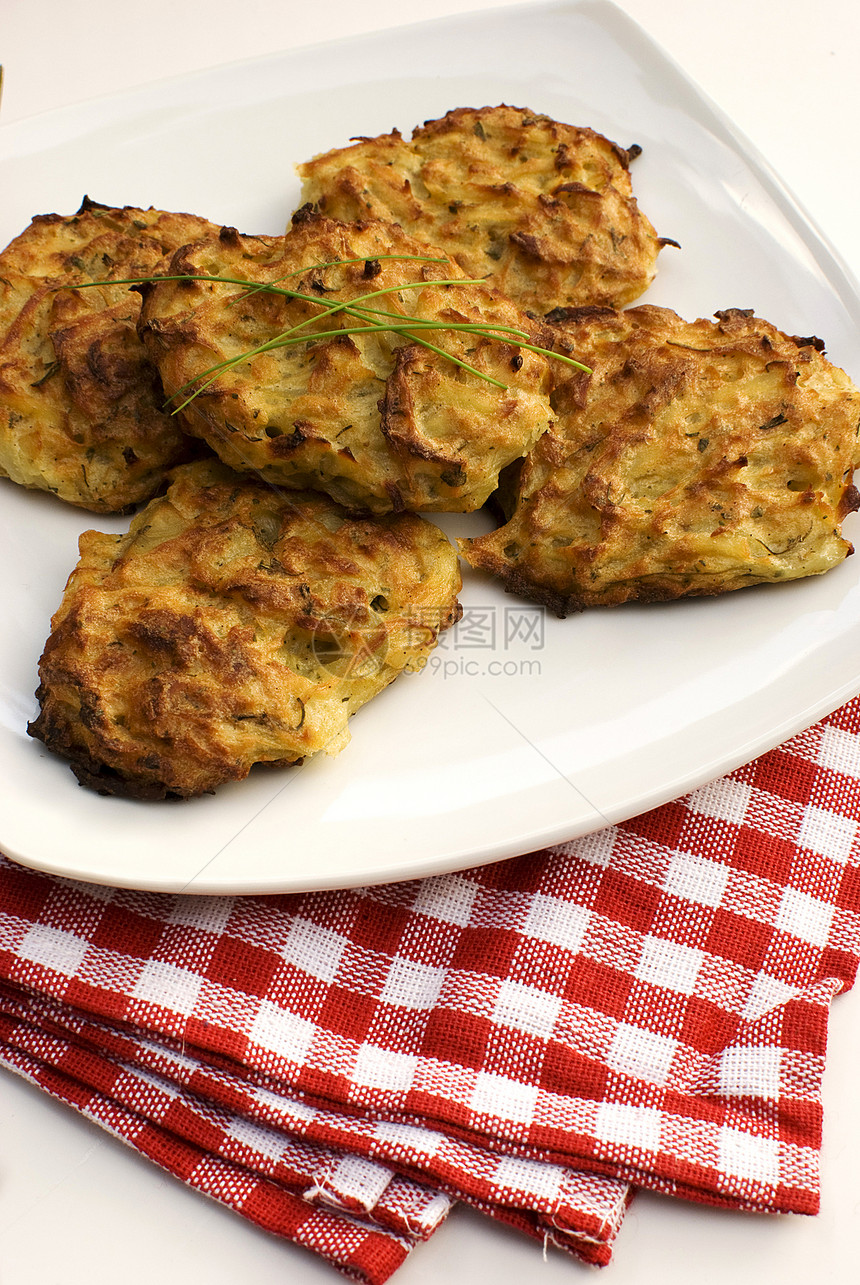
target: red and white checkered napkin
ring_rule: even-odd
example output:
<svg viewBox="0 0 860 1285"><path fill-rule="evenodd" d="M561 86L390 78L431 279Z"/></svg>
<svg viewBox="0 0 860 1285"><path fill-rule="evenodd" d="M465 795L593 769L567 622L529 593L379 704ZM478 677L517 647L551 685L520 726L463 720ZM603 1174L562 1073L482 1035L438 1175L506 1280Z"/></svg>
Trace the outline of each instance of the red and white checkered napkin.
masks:
<svg viewBox="0 0 860 1285"><path fill-rule="evenodd" d="M860 697L787 745L681 800L568 845L464 873L381 887L303 895L223 899L138 893L64 881L0 860L0 1061L68 1102L192 1185L273 1231L305 1245L357 1279L380 1283L443 1220L452 1200L462 1200L592 1262L605 1263L633 1190L643 1186L706 1203L765 1211L816 1211L822 1075L829 1001L853 982L860 953Z"/></svg>

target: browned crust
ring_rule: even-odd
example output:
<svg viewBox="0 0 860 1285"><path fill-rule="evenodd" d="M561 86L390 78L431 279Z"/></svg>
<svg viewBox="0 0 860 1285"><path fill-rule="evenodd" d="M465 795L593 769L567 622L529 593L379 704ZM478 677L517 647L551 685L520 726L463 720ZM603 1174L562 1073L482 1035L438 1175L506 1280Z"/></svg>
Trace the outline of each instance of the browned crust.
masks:
<svg viewBox="0 0 860 1285"><path fill-rule="evenodd" d="M412 234L446 250L470 277L485 277L524 308L543 313L552 306L594 303L621 307L637 298L652 280L661 248L678 242L658 236L633 197L628 165L642 148L624 148L589 128L567 125L525 108L503 105L456 109L415 129L409 141L397 130L375 138L361 138L299 166L307 197L329 215L345 219L376 217L396 222Z"/></svg>
<svg viewBox="0 0 860 1285"><path fill-rule="evenodd" d="M163 269L166 259L183 241L215 227L197 216L132 207L114 208L86 199L76 215L40 214L0 255L0 473L21 485L49 491L65 501L94 512L127 512L156 493L171 466L200 453L163 405L163 388L136 332L141 302L123 280Z"/></svg>
<svg viewBox="0 0 860 1285"><path fill-rule="evenodd" d="M40 661L39 715L29 725L30 734L68 762L80 782L96 791L140 800L194 797L244 777L256 764L287 765L318 752L336 753L347 742L349 716L408 668L420 668L441 633L458 619L460 576L455 552L440 530L411 514L381 519L353 516L320 494L279 493L258 479L241 478L215 461L202 461L177 469L166 494L137 515L125 537L88 532L81 537L81 559L69 582Z"/></svg>
<svg viewBox="0 0 860 1285"><path fill-rule="evenodd" d="M829 570L853 551L839 527L860 504L851 474L860 457L860 394L846 374L826 360L820 339L787 335L746 309L724 309L711 321L685 322L670 310L646 305L620 312L600 307L555 309L550 315L559 352L574 351L593 371L560 380L552 397L557 423L528 456L504 503L506 522L495 531L459 545L467 562L502 579L508 589L543 603L560 615L592 606L714 595L749 585L792 579Z"/></svg>

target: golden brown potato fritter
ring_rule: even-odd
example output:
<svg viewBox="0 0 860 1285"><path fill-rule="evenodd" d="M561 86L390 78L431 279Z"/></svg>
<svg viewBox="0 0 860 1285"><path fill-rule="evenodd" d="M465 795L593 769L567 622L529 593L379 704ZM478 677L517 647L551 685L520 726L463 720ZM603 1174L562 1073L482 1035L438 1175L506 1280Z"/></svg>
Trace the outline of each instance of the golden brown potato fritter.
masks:
<svg viewBox="0 0 860 1285"><path fill-rule="evenodd" d="M126 511L150 497L162 482L166 469L188 454L188 443L179 423L164 410L160 383L136 332L141 299L125 285L105 284L77 290L82 284L151 275L184 242L215 230L212 224L198 217L130 207L115 210L86 201L76 216L41 215L0 254L0 473L27 487L50 491L71 504L98 512Z"/></svg>
<svg viewBox="0 0 860 1285"><path fill-rule="evenodd" d="M29 731L69 762L81 782L101 792L146 799L195 796L246 775L254 763L289 764L320 751L336 754L349 739L348 717L404 670L420 668L443 630L459 618L457 556L442 531L415 515L355 518L323 495L280 491L255 478L240 478L217 461L200 461L179 467L167 492L136 515L126 536L85 532L80 541L80 562L70 578L40 663L40 713Z"/></svg>
<svg viewBox="0 0 860 1285"><path fill-rule="evenodd" d="M753 584L794 579L825 572L852 551L839 527L860 500L851 476L859 461L860 394L846 374L827 361L819 340L787 336L749 312L735 309L716 314L718 320L687 323L668 309L644 306L621 312L599 309L563 310L556 316L559 346L571 345L594 374L566 377L554 393L558 422L529 455L514 486L508 521L494 532L460 544L470 564L500 576L511 590L539 600L561 615L589 606L715 594Z"/></svg>
<svg viewBox="0 0 860 1285"><path fill-rule="evenodd" d="M200 216L148 208L105 206L85 197L79 210L73 215L48 214L35 216L28 227L0 253L0 275L9 272L30 276L58 278L70 283L137 278L150 275L161 267L163 259L188 242L217 231L216 226Z"/></svg>
<svg viewBox="0 0 860 1285"><path fill-rule="evenodd" d="M377 222L348 225L300 211L286 237L245 237L231 229L179 252L171 262L170 274L211 275L276 286L276 292L204 280L169 281L146 288L140 331L167 391L181 407L184 389L201 388L182 411L186 425L235 470L254 471L278 485L322 490L349 507L366 511L467 511L479 507L495 487L500 469L527 452L550 422L548 359L501 337L487 337L486 327L512 327L532 334L535 326L508 301L483 287L465 284L458 266L395 227ZM346 327L373 328L384 312L392 329L346 335ZM368 310L360 316L329 310L343 300ZM212 367L252 351L257 354L212 376ZM293 329L300 342L285 344L278 338ZM445 328L422 331L425 322ZM436 351L417 342L424 336Z"/></svg>
<svg viewBox="0 0 860 1285"><path fill-rule="evenodd" d="M416 129L408 141L397 131L325 153L299 167L305 200L315 202L324 213L343 220L378 218L399 223L407 232L442 248L472 277L484 277L521 306L542 315L554 306L596 304L619 307L638 298L654 277L658 252L667 241L659 238L633 198L628 162L640 149L625 150L590 129L570 126L524 109L504 105L479 109L459 108Z"/></svg>

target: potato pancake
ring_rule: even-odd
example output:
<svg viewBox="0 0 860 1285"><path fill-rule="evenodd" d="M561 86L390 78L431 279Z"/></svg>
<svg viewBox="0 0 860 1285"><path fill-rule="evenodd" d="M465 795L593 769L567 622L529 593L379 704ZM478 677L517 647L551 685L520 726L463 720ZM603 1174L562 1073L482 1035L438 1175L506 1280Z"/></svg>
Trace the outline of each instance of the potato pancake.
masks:
<svg viewBox="0 0 860 1285"><path fill-rule="evenodd" d="M840 531L841 520L860 503L851 475L859 462L860 394L848 376L826 359L819 339L788 336L746 310L731 309L689 324L668 309L643 306L622 312L605 309L562 310L554 315L560 351L570 346L594 373L566 376L553 395L558 422L529 455L507 499L509 520L494 532L460 544L463 555L472 565L501 577L509 589L544 603L560 615L591 606L716 594L754 584L784 581L826 572L853 550Z"/></svg>
<svg viewBox="0 0 860 1285"><path fill-rule="evenodd" d="M80 562L70 577L40 663L40 713L28 730L70 763L80 782L100 792L142 799L195 796L246 776L253 764L288 765L318 752L336 753L349 741L348 718L403 671L421 669L439 634L459 618L457 554L441 530L411 513L376 518L351 516L324 495L280 491L258 479L238 477L219 462L207 460L178 467L167 492L138 513L125 536L86 532L80 539Z"/></svg>
<svg viewBox="0 0 860 1285"><path fill-rule="evenodd" d="M638 299L654 277L659 250L670 241L659 237L633 197L628 163L641 149L624 149L591 129L571 126L522 108L503 106L457 109L416 129L408 141L397 131L325 153L299 166L305 200L316 203L323 213L344 220L378 218L398 223L409 233L442 248L472 277L483 277L525 309L544 315L552 306L596 304L619 307Z"/></svg>
<svg viewBox="0 0 860 1285"><path fill-rule="evenodd" d="M123 512L150 498L162 483L166 469L189 455L189 444L180 423L164 409L161 385L136 332L141 298L126 285L109 283L153 274L182 243L215 230L205 219L160 211L105 207L86 201L76 216L41 215L0 254L0 474L23 486L49 491L71 504L96 512ZM95 281L106 283L76 289Z"/></svg>
<svg viewBox="0 0 860 1285"><path fill-rule="evenodd" d="M198 215L132 207L113 207L97 203L86 197L74 215L47 214L35 216L27 228L0 253L0 275L11 273L36 277L58 278L73 285L83 282L145 277L159 270L163 260L181 246L217 230L216 225Z"/></svg>
<svg viewBox="0 0 860 1285"><path fill-rule="evenodd" d="M394 226L375 221L348 225L300 210L285 237L246 237L231 229L181 250L171 261L170 273L229 279L155 282L145 289L140 331L167 393L181 412L186 426L237 471L252 471L279 485L323 490L345 506L362 511L468 511L478 508L496 487L499 471L529 450L550 422L550 375L548 359L519 345L514 330L531 342L542 332L512 303L481 285L469 284L456 264Z"/></svg>

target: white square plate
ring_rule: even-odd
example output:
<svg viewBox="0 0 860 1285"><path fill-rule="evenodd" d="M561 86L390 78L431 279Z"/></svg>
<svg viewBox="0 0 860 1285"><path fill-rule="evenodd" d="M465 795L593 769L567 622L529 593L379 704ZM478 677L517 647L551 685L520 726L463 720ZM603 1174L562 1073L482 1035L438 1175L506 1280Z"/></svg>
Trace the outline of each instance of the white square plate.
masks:
<svg viewBox="0 0 860 1285"><path fill-rule="evenodd" d="M68 767L28 737L37 662L84 527L123 530L127 519L97 520L5 482L0 483L0 597L7 611L0 642L0 848L24 864L82 879L158 890L215 893L292 891L416 877L466 867L582 835L671 799L759 754L839 705L860 688L860 559L850 559L824 577L706 599L596 611L559 622L464 568L464 618L421 675L405 676L355 717L352 744L336 759L319 758L281 774L259 773L210 797L183 803L144 803L100 797L79 787ZM752 308L787 332L823 336L831 359L858 378L855 355L860 308L857 287L772 173L733 128L637 27L609 4L585 2L485 11L242 63L0 127L3 187L0 241L5 244L39 211L73 212L85 192L98 201L192 211L252 233L281 233L300 198L294 164L353 137L413 127L454 107L508 102L598 129L623 145L643 146L632 172L638 200L660 233L683 246L662 252L658 279L643 300L672 307L690 320L732 306ZM481 515L441 521L451 535L486 529ZM844 526L849 539L860 529L854 516Z"/></svg>

